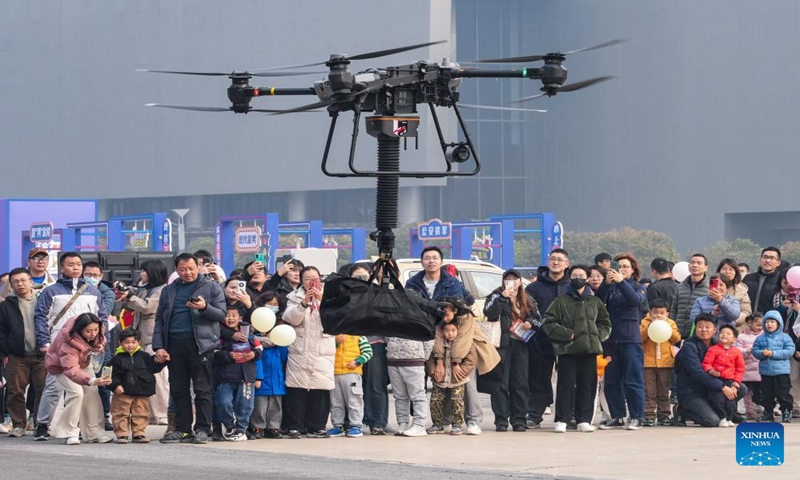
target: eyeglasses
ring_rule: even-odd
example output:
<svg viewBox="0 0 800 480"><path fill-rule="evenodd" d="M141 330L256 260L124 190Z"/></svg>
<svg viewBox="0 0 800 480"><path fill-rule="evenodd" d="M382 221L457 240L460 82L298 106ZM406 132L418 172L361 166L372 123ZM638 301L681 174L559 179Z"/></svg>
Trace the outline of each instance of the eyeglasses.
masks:
<svg viewBox="0 0 800 480"><path fill-rule="evenodd" d="M45 262L49 260L49 257L47 256L37 256L30 259L31 260L41 263Z"/></svg>
<svg viewBox="0 0 800 480"><path fill-rule="evenodd" d="M83 274L84 278L93 278L98 279L102 278L103 275L101 274Z"/></svg>
<svg viewBox="0 0 800 480"><path fill-rule="evenodd" d="M780 259L776 256L772 255L763 255L762 254L761 259L765 260L776 261Z"/></svg>
<svg viewBox="0 0 800 480"><path fill-rule="evenodd" d="M556 257L549 257L548 260L554 263L566 263L567 261L567 259L566 258Z"/></svg>
<svg viewBox="0 0 800 480"><path fill-rule="evenodd" d="M30 278L26 278L24 279L14 280L10 281L10 284L13 286L18 286L26 284L32 281L31 280Z"/></svg>

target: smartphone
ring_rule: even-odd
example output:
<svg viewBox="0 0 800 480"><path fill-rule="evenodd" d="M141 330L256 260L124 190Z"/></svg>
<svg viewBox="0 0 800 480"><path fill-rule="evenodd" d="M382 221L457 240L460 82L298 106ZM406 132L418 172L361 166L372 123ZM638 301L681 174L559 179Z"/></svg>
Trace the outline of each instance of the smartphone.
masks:
<svg viewBox="0 0 800 480"><path fill-rule="evenodd" d="M509 290L513 289L515 285L515 281L513 280L505 280L504 283L504 288L505 290Z"/></svg>
<svg viewBox="0 0 800 480"><path fill-rule="evenodd" d="M113 367L109 366L103 366L102 369L101 377L106 377L111 378L112 376L112 371Z"/></svg>
<svg viewBox="0 0 800 480"><path fill-rule="evenodd" d="M200 302L200 297L191 297L189 300L189 302L193 303L197 303Z"/></svg>
<svg viewBox="0 0 800 480"><path fill-rule="evenodd" d="M266 265L266 262L264 253L256 253L254 256L254 261L260 262L265 265Z"/></svg>
<svg viewBox="0 0 800 480"><path fill-rule="evenodd" d="M615 261L615 260L611 262L610 267L611 269L615 271L619 271L619 265L618 261Z"/></svg>
<svg viewBox="0 0 800 480"><path fill-rule="evenodd" d="M320 280L316 279L314 279L311 283L311 288L319 291L321 288L321 284Z"/></svg>
<svg viewBox="0 0 800 480"><path fill-rule="evenodd" d="M237 281L236 289L236 293L239 294L243 295L246 293L246 289L247 283L244 281Z"/></svg>
<svg viewBox="0 0 800 480"><path fill-rule="evenodd" d="M710 280L709 287L710 291L712 289L718 289L720 283L719 278L712 278Z"/></svg>
<svg viewBox="0 0 800 480"><path fill-rule="evenodd" d="M800 296L800 292L796 290L792 291L788 291L787 298L790 302L794 303L798 303L798 300Z"/></svg>

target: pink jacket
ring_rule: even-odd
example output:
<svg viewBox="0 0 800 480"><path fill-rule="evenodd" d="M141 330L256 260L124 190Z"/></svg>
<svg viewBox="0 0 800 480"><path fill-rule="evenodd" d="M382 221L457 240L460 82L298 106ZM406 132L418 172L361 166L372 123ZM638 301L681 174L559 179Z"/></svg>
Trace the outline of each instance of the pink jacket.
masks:
<svg viewBox="0 0 800 480"><path fill-rule="evenodd" d="M759 360L754 357L752 351L755 340L762 334L756 335L748 331L743 331L739 335L734 345L740 349L744 358L746 368L744 378L745 382L750 381L757 382L761 382L761 376L759 372Z"/></svg>
<svg viewBox="0 0 800 480"><path fill-rule="evenodd" d="M105 345L104 327L101 323L101 331L91 343L87 343L80 334L69 336L77 316L68 320L56 336L48 350L45 360L45 365L47 372L53 375L63 374L72 381L84 386L88 385L91 378L83 370L90 364L92 351L102 355Z"/></svg>

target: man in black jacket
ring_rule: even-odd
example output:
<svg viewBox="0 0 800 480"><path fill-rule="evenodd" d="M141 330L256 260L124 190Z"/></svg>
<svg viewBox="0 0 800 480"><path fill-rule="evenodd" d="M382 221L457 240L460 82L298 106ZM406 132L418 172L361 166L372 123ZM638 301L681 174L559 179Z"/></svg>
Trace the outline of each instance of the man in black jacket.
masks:
<svg viewBox="0 0 800 480"><path fill-rule="evenodd" d="M526 424L528 428L540 428L545 409L553 403L553 390L551 381L553 368L555 361L555 354L550 339L541 328L541 319L538 324L534 326L535 334L528 343L529 352L529 382L530 394L528 404L528 415ZM548 258L548 267L539 267L537 281L528 285L525 290L536 300L538 311L543 315L557 296L564 294L570 282L569 278L566 274L569 264L568 252L560 248L552 250Z"/></svg>
<svg viewBox="0 0 800 480"><path fill-rule="evenodd" d="M765 312L773 308L773 297L780 287L777 283L778 268L781 261L781 252L777 247L769 246L762 250L759 262L760 267L757 272L750 273L744 277L743 282L748 286L748 294L750 298L753 312Z"/></svg>
<svg viewBox="0 0 800 480"><path fill-rule="evenodd" d="M654 259L651 263L651 270L655 281L647 289L646 293L648 304L652 303L656 299L660 298L665 300L668 306L672 304L672 300L679 284L672 278L669 266L669 262L665 259L660 257Z"/></svg>
<svg viewBox="0 0 800 480"><path fill-rule="evenodd" d="M44 353L37 348L34 321L34 311L37 298L30 273L24 268L16 268L9 273L9 282L12 293L4 302L0 303L0 356L6 364L7 394L7 408L12 420L13 428L9 435L11 437L24 437L27 416L26 411L26 391L30 385L35 394L33 413L37 412L46 377L44 362Z"/></svg>

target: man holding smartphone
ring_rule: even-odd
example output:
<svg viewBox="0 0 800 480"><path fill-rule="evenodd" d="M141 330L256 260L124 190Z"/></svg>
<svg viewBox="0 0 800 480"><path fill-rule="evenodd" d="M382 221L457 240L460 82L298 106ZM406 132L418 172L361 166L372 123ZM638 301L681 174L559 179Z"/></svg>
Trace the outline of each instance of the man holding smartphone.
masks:
<svg viewBox="0 0 800 480"><path fill-rule="evenodd" d="M176 256L175 265L179 278L162 291L156 316L152 345L158 363L170 362L170 389L176 409L175 432L161 439L161 443L207 443L211 425L212 380L211 373L213 351L219 346L220 324L226 317L226 300L222 289L213 279L199 272L199 262L193 254L184 253ZM192 401L190 383L194 391L195 399L196 420L192 429Z"/></svg>

